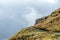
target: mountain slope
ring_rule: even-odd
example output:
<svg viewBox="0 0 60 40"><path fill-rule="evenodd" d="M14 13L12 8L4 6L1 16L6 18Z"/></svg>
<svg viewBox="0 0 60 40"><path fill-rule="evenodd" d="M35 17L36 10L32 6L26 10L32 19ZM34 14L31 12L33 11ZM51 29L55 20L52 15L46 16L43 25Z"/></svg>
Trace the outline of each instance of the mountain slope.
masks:
<svg viewBox="0 0 60 40"><path fill-rule="evenodd" d="M46 17L42 18L42 21L40 18L41 21L35 25L33 25L37 28L44 29L51 31L60 31L60 8L58 9L53 12L52 13L52 14Z"/></svg>
<svg viewBox="0 0 60 40"><path fill-rule="evenodd" d="M56 10L55 10L49 15L48 16L37 19L35 25L32 26L21 30L21 31L18 32L10 38L7 40L59 40L60 34L60 8Z"/></svg>

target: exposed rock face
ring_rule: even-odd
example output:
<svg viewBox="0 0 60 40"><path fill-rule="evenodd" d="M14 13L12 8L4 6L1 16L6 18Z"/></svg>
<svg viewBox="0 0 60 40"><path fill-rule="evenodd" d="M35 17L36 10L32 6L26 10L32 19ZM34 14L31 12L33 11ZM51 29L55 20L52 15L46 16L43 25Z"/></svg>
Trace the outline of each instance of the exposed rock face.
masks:
<svg viewBox="0 0 60 40"><path fill-rule="evenodd" d="M8 39L9 40L60 40L60 8L52 12L52 14L45 17L44 17L37 19L35 25L32 26L24 29L16 33L15 35Z"/></svg>
<svg viewBox="0 0 60 40"><path fill-rule="evenodd" d="M44 17L40 19L39 19L35 22L38 24L34 25L35 28L46 29L44 30L55 31L60 31L60 8L58 9L53 12L52 13L52 14L46 17ZM39 20L40 20L40 21L39 22Z"/></svg>

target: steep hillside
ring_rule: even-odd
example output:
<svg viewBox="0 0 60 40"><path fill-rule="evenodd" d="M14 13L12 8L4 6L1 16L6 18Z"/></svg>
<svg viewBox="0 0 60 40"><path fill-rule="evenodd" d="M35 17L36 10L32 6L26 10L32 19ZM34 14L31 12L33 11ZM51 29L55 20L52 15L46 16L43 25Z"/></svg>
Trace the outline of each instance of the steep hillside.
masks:
<svg viewBox="0 0 60 40"><path fill-rule="evenodd" d="M37 19L35 25L32 26L21 30L21 31L18 32L7 40L59 40L60 34L60 8L56 10L55 10L49 15L48 16Z"/></svg>
<svg viewBox="0 0 60 40"><path fill-rule="evenodd" d="M37 24L33 26L36 28L45 29L45 30L54 31L60 31L60 8L58 9L53 12L52 13L51 15L44 17L40 19L37 19L41 21L37 22Z"/></svg>

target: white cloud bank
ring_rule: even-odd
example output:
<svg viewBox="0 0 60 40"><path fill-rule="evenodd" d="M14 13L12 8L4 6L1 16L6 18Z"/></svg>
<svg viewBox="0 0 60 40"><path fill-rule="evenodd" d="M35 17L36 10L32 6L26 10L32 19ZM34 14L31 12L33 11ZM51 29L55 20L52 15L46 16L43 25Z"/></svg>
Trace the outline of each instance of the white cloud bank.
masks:
<svg viewBox="0 0 60 40"><path fill-rule="evenodd" d="M23 16L28 23L27 22L28 26L30 26L34 24L36 19L42 17L41 13L39 13L36 9L29 7L27 7L23 15Z"/></svg>
<svg viewBox="0 0 60 40"><path fill-rule="evenodd" d="M37 2L42 3L50 3L54 4L57 3L58 0L0 0L0 3L27 3L36 2L39 3Z"/></svg>
<svg viewBox="0 0 60 40"><path fill-rule="evenodd" d="M54 4L57 3L58 0L37 0L37 1L46 3L50 3Z"/></svg>

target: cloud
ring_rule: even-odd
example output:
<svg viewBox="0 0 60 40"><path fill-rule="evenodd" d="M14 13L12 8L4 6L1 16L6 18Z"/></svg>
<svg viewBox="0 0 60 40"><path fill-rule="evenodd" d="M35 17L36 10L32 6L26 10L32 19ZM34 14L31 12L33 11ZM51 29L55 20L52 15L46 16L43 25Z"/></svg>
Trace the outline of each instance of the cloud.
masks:
<svg viewBox="0 0 60 40"><path fill-rule="evenodd" d="M28 26L30 26L34 24L35 23L34 19L35 20L38 18L42 17L41 13L39 13L36 9L29 7L28 6L24 12L23 18L28 22Z"/></svg>
<svg viewBox="0 0 60 40"><path fill-rule="evenodd" d="M12 35L23 28L27 26L30 26L34 24L36 19L46 15L50 14L51 11L56 8L60 7L59 3L60 3L59 1L57 4L57 1L59 0L54 1L56 0L0 0L0 38L3 38L8 37ZM2 35L3 35L3 36L2 37Z"/></svg>
<svg viewBox="0 0 60 40"><path fill-rule="evenodd" d="M31 0L0 0L0 3L4 3L2 4L7 3L28 3L29 1L33 1Z"/></svg>
<svg viewBox="0 0 60 40"><path fill-rule="evenodd" d="M58 1L56 0L46 0L46 2L51 3L56 3Z"/></svg>
<svg viewBox="0 0 60 40"><path fill-rule="evenodd" d="M37 1L45 3L49 3L53 4L57 3L58 0L37 0Z"/></svg>
<svg viewBox="0 0 60 40"><path fill-rule="evenodd" d="M7 38L3 38L1 39L0 40L9 40Z"/></svg>
<svg viewBox="0 0 60 40"><path fill-rule="evenodd" d="M0 3L4 4L5 3L21 3L19 4L23 3L21 4L28 3L49 3L53 4L57 3L58 0L0 0Z"/></svg>

